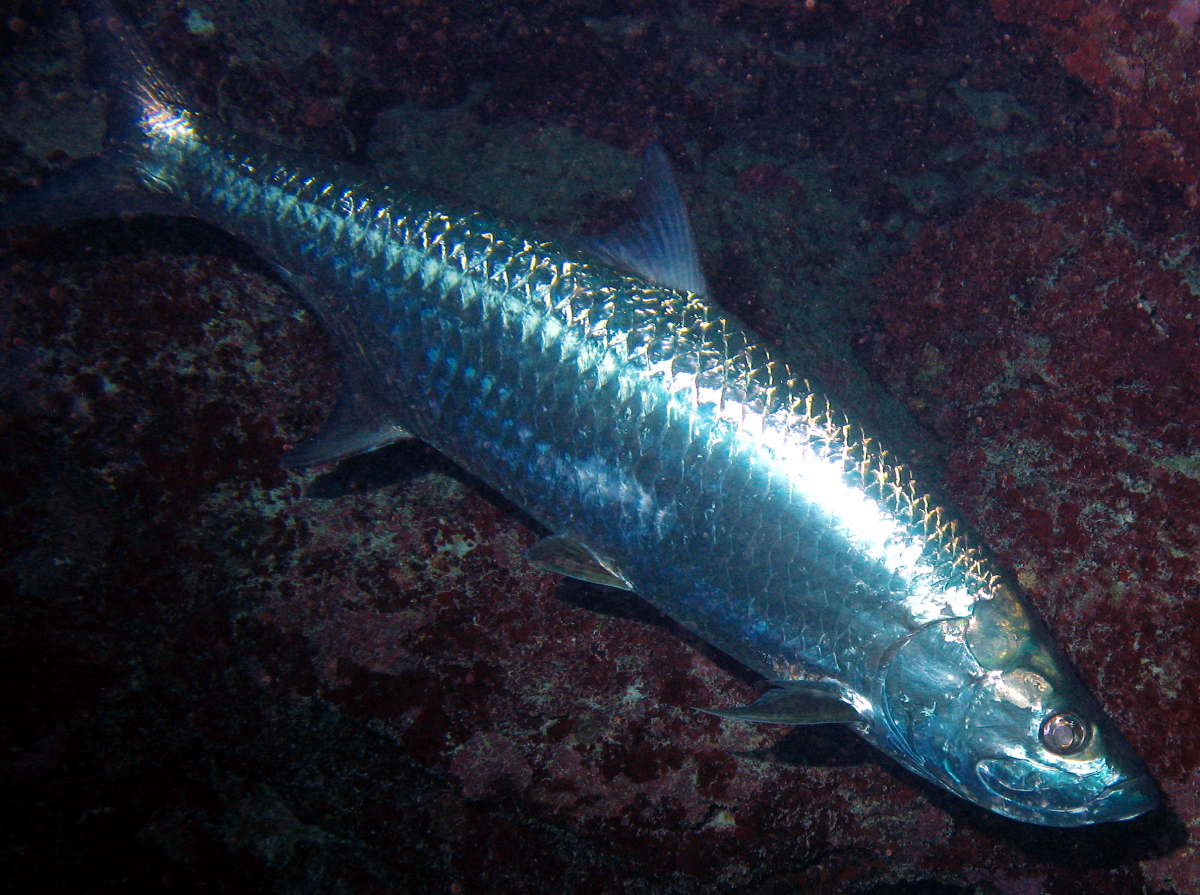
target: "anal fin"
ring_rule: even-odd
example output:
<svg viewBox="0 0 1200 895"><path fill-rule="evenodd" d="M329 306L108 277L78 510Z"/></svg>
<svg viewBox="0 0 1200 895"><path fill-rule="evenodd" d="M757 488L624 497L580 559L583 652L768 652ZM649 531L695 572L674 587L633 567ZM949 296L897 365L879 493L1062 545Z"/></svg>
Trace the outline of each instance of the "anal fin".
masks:
<svg viewBox="0 0 1200 895"><path fill-rule="evenodd" d="M547 571L588 582L626 590L633 590L628 581L576 541L564 536L550 536L532 546L526 555L529 560Z"/></svg>
<svg viewBox="0 0 1200 895"><path fill-rule="evenodd" d="M374 396L360 376L354 374L348 364L342 364L343 376L342 388L337 401L325 422L316 434L295 446L285 457L283 464L290 469L339 460L371 451L397 441L414 437L398 423L393 420L390 409Z"/></svg>
<svg viewBox="0 0 1200 895"><path fill-rule="evenodd" d="M343 346L338 345L338 364L341 386L336 403L318 432L293 447L282 462L285 467L296 468L331 462L366 453L395 442L415 437L396 421L394 411L378 394L369 369L364 362ZM320 318L320 309L326 305L320 285L310 276L294 273L283 265L272 262L272 266L280 277L305 300L310 309Z"/></svg>

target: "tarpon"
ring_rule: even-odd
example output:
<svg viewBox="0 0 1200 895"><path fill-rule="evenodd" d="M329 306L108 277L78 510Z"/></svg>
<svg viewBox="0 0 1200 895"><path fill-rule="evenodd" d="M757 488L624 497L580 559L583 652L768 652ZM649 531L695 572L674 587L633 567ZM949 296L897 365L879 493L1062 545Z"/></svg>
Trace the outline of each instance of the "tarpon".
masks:
<svg viewBox="0 0 1200 895"><path fill-rule="evenodd" d="M406 437L424 440L523 509L551 532L530 554L547 569L635 592L772 684L754 705L717 712L727 718L791 724L843 723L914 773L997 813L1037 824L1071 826L1130 818L1155 808L1159 794L1145 767L1076 675L1009 576L979 547L951 509L935 501L891 454L709 299L687 216L662 151L649 151L639 189L637 222L587 248L475 211L458 209L352 169L303 158L230 132L194 110L155 65L141 41L104 5L89 13L87 29L109 83L109 135L105 154L0 210L0 225L57 224L88 216L146 212L188 215L210 222L252 244L303 297L337 346L344 390L321 435L290 452L291 465L332 461Z"/></svg>

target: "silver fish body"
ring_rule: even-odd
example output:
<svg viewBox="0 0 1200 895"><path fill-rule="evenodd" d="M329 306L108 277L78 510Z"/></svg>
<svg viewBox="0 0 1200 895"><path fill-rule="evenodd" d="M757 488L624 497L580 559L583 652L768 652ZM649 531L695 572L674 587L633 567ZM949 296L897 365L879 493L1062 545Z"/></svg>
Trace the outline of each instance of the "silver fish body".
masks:
<svg viewBox="0 0 1200 895"><path fill-rule="evenodd" d="M742 716L755 721L841 721L919 775L1001 814L1036 823L1067 826L1133 817L1154 807L1158 794L1143 765L1081 683L1004 574L880 446L704 296L656 285L569 246L479 212L453 210L409 191L253 144L212 125L184 107L156 75L126 86L138 105L136 128L119 149L126 174L148 204L205 219L251 242L300 289L338 347L350 390L339 412L364 426L366 448L404 433L422 439L495 488L623 584L709 642L778 685ZM101 25L147 66L118 23Z"/></svg>

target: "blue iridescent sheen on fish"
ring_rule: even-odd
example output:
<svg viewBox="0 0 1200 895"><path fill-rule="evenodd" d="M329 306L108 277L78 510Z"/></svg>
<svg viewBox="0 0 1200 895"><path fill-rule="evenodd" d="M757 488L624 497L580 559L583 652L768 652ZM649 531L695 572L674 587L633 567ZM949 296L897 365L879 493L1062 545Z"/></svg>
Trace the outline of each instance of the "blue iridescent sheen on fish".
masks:
<svg viewBox="0 0 1200 895"><path fill-rule="evenodd" d="M887 452L706 296L689 227L663 154L651 150L643 177L640 222L590 251L479 212L461 211L353 170L290 155L235 135L189 110L130 31L103 7L89 27L113 80L114 132L109 152L86 171L0 213L0 224L64 220L104 210L86 196L105 188L109 211L164 211L202 218L252 243L302 295L335 342L345 382L342 397L320 437L293 450L291 465L330 461L410 436L429 443L522 508L553 533L530 554L547 568L634 591L705 640L767 678L774 686L753 706L716 712L732 719L786 723L842 723L919 775L1001 814L1034 823L1068 826L1134 817L1155 807L1158 793L1143 765L1085 688L1011 582L945 507L937 504Z"/></svg>

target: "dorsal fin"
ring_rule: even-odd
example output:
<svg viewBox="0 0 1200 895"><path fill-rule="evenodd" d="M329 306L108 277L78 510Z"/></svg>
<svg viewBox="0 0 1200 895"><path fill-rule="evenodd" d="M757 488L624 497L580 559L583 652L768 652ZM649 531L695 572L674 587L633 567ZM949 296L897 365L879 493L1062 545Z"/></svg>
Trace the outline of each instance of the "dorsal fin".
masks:
<svg viewBox="0 0 1200 895"><path fill-rule="evenodd" d="M591 240L592 250L611 263L658 285L704 295L708 295L708 286L701 266L689 217L666 154L658 145L652 145L645 152L635 200L636 219L606 235Z"/></svg>

